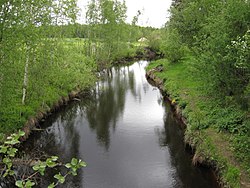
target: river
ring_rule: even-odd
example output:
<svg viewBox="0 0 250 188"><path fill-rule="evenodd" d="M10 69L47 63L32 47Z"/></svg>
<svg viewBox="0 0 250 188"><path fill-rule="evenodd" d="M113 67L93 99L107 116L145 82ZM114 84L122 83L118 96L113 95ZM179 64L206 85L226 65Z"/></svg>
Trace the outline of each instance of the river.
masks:
<svg viewBox="0 0 250 188"><path fill-rule="evenodd" d="M191 155L185 151L183 140L183 131L181 128L180 123L175 120L169 104L164 100L159 90L148 83L145 77L145 68L148 62L144 61L140 61L128 66L118 67L114 67L109 75L96 84L96 89L88 96L78 101L72 103L58 112L54 114L44 122L42 126L45 130L41 132L33 134L25 145L24 151L28 154L35 156L42 152L47 154L60 156L62 161L70 161L71 157L81 158L87 163L87 167L80 169L78 176L68 178L66 183L61 187L108 188L206 188L217 187L214 177L209 169L194 167L191 163ZM46 186L53 179L53 175L49 175L42 180L41 188Z"/></svg>

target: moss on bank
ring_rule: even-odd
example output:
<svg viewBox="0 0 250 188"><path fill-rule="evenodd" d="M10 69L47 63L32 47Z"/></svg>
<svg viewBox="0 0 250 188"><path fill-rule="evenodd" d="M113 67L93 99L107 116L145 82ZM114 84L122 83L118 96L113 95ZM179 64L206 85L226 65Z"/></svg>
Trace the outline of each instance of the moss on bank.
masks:
<svg viewBox="0 0 250 188"><path fill-rule="evenodd" d="M176 109L181 109L179 113L186 121L187 127L185 133L185 142L195 148L195 154L193 158L193 163L197 164L201 163L213 167L217 173L223 187L231 187L235 188L240 187L249 187L250 185L249 167L250 161L250 140L248 127L249 123L248 112L240 108L231 98L224 101L217 97L206 92L206 82L202 80L198 80L195 73L192 69L193 66L189 66L192 62L192 57L190 57L179 63L171 64L165 59L160 60L150 63L147 69L150 70L154 69L159 66L163 67L163 71L154 71L155 78L160 78L162 81L163 88L174 105L179 107Z"/></svg>

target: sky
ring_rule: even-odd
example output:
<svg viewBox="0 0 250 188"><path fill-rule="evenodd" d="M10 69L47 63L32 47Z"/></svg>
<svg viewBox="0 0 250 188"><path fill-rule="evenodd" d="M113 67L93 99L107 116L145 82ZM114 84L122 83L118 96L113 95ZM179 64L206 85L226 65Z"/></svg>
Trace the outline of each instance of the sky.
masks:
<svg viewBox="0 0 250 188"><path fill-rule="evenodd" d="M142 14L139 18L138 24L142 26L150 26L158 28L162 27L166 22L169 15L168 13L172 0L126 0L127 8L127 22L131 23L132 18L136 15L138 10L139 10L143 13ZM86 6L88 2L88 0L78 0L78 5L82 10L82 15L83 15L85 15L86 10ZM84 19L83 16L81 18L82 21Z"/></svg>

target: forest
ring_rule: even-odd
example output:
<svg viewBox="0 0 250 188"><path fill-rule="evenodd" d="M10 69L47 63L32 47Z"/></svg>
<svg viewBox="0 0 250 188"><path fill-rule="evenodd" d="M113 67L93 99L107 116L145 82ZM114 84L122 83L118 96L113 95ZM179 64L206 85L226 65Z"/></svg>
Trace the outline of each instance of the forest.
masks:
<svg viewBox="0 0 250 188"><path fill-rule="evenodd" d="M32 124L36 126L50 114L66 104L82 91L91 90L98 79L98 73L125 62L147 57L145 49L154 52L156 58L148 65L147 70L156 69L155 67L164 67L160 72L155 71L156 76L162 80L165 93L171 100L173 105L181 109L181 116L186 119L185 142L195 149L193 160L194 164L200 163L211 167L215 170L222 187L249 187L250 171L250 28L250 0L173 0L169 11L170 16L163 28L144 27L137 25L141 15L140 11L135 15L131 23L126 22L127 12L126 1L112 0L90 0L87 7L85 24L80 24L76 22L79 11L76 0L43 0L39 1L29 0L10 1L2 0L0 4L0 139L1 181L7 178L17 180L17 176L12 169L12 162L19 151L15 147L19 142L20 137L26 137L32 131L25 129ZM73 159L68 165L71 174L75 175L75 171L85 165L81 160ZM29 178L14 182L17 187L31 187L36 184ZM54 187L65 181L65 177L57 175L58 183L52 183L49 187ZM58 158L53 157L48 159L46 166L54 166ZM45 170L40 163L34 170L42 174ZM142 38L146 38L144 42L138 42Z"/></svg>

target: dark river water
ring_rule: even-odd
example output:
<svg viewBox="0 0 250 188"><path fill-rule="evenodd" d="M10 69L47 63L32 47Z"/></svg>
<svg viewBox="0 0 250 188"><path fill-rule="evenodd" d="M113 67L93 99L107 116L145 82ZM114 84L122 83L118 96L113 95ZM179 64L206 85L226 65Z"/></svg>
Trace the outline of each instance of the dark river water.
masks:
<svg viewBox="0 0 250 188"><path fill-rule="evenodd" d="M39 133L34 133L26 144L25 152L33 155L39 151L44 151L50 155L56 155L66 162L70 161L72 157L81 158L87 163L87 167L81 169L78 176L68 178L66 183L62 187L106 188L209 188L217 186L210 170L192 166L191 161L191 157L185 150L183 142L183 131L180 127L180 125L174 118L168 103L163 100L162 96L157 88L149 84L145 78L145 68L147 62L141 61L129 66L117 68L113 68L111 74L103 80L98 82L96 86L96 90L90 95L79 102L75 102L66 107L59 112L53 115L42 125L45 130ZM54 178L49 176L44 178L42 185L43 187Z"/></svg>

